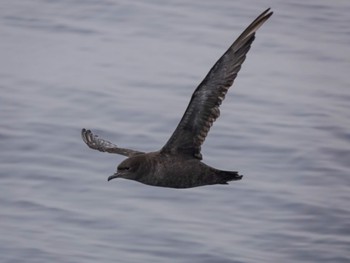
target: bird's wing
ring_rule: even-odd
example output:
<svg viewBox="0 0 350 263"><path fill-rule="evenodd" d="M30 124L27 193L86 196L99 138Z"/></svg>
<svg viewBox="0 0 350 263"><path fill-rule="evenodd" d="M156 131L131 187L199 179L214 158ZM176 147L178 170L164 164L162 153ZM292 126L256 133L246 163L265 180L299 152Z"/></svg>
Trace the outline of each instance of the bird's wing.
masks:
<svg viewBox="0 0 350 263"><path fill-rule="evenodd" d="M181 153L193 156L198 159L202 159L200 152L201 147L214 121L218 118L220 113L219 108L229 88L232 84L237 75L255 38L255 33L259 28L273 13L267 9L251 23L215 64L211 69L207 75L194 92L187 108L180 122L171 137L161 150L162 153Z"/></svg>
<svg viewBox="0 0 350 263"><path fill-rule="evenodd" d="M82 129L81 134L83 140L87 145L89 148L101 151L101 152L105 152L118 154L130 157L138 154L142 154L143 152L136 151L130 149L120 148L116 145L95 135L91 132L91 130Z"/></svg>

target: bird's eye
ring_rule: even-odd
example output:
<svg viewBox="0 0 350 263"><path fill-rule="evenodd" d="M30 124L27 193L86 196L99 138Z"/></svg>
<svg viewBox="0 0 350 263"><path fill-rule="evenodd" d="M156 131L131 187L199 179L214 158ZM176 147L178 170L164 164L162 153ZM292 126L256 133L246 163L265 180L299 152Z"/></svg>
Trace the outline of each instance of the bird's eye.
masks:
<svg viewBox="0 0 350 263"><path fill-rule="evenodd" d="M131 168L127 167L119 167L118 169L122 171L129 170Z"/></svg>

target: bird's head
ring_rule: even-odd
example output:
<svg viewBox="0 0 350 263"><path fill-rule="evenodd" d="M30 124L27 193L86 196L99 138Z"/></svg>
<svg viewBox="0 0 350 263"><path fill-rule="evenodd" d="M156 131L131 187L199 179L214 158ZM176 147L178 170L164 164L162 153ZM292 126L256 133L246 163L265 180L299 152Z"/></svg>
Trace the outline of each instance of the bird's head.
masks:
<svg viewBox="0 0 350 263"><path fill-rule="evenodd" d="M108 181L109 181L115 178L121 178L133 180L136 180L142 176L142 169L139 168L142 166L144 160L143 160L142 156L134 156L127 159L126 159L118 165L117 170L114 174L108 177Z"/></svg>

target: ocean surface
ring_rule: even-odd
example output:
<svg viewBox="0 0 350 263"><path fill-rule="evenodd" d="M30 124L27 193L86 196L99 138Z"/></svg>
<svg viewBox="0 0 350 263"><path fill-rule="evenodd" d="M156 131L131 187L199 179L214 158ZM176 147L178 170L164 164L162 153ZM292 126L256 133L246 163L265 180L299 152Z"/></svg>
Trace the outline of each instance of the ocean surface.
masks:
<svg viewBox="0 0 350 263"><path fill-rule="evenodd" d="M1 1L0 11L0 263L58 263L135 262L214 263L245 262L350 262L350 1L286 1L200 0L192 1L32 0ZM80 128L87 128L122 147L146 151L159 150L170 136L180 119L194 90L215 62L253 19L270 6L275 14L260 28L242 69L221 108L221 115L212 128L202 148L205 163L226 170L237 170L244 175L243 180L226 185L217 185L181 190L153 187L122 179L106 182L108 177L125 157L91 150L81 141Z"/></svg>

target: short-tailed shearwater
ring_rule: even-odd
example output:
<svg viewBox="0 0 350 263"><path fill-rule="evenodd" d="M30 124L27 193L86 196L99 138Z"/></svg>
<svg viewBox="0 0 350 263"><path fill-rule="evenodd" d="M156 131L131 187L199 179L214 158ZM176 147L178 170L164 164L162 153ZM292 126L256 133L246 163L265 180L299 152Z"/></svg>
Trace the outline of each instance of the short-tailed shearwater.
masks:
<svg viewBox="0 0 350 263"><path fill-rule="evenodd" d="M120 154L129 157L120 163L114 175L108 177L108 181L115 178L123 178L137 181L146 184L156 186L176 188L188 188L206 185L219 184L226 184L230 181L239 180L243 177L235 171L225 171L213 168L207 165L202 162L201 147L213 123L219 116L219 107L238 73L255 38L255 33L265 21L266 22L273 13L268 8L252 22L222 56L211 69L207 75L194 92L187 108L182 118L174 132L163 148L158 151L146 153L129 149L121 148L116 145L93 134L90 130L82 129L81 135L85 143L91 148L104 152Z"/></svg>

